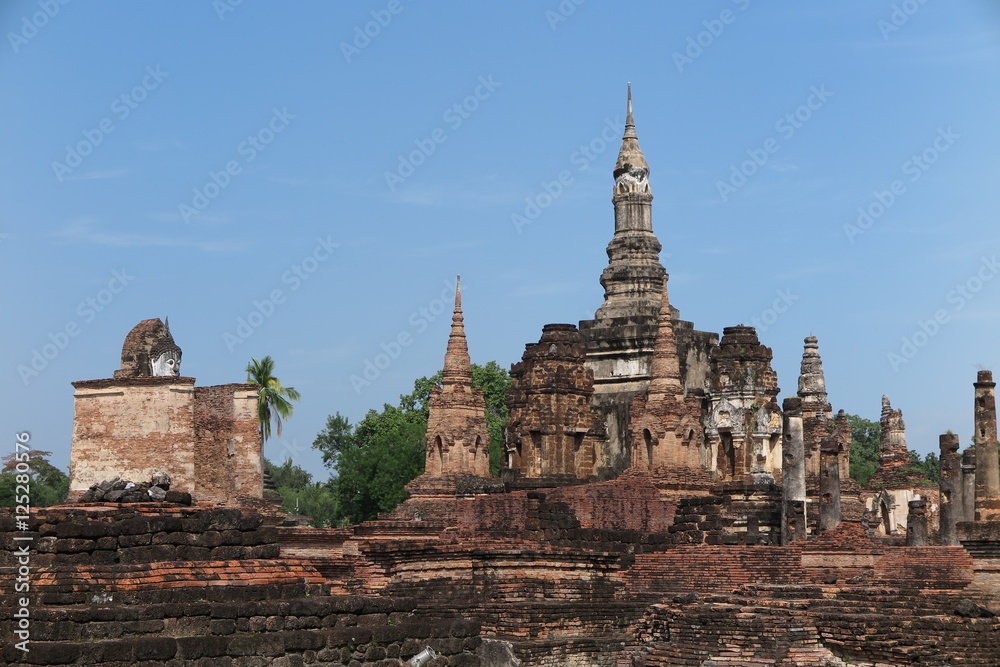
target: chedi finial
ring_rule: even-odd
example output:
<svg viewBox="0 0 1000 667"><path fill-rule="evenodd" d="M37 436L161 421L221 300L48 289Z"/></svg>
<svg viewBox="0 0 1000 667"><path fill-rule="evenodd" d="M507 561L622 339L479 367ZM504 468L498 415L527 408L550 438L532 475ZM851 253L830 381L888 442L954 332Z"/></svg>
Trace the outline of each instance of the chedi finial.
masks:
<svg viewBox="0 0 1000 667"><path fill-rule="evenodd" d="M649 167L639 146L634 121L632 107L631 85L629 81L627 96L627 113L622 143L614 171L615 185L614 191L615 195L637 193L650 195L650 188L648 180Z"/></svg>

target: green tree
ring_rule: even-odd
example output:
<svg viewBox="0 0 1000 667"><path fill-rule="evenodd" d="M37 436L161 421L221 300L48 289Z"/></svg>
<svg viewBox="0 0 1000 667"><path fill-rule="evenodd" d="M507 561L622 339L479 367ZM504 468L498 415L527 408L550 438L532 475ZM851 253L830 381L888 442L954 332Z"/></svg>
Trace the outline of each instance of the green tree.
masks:
<svg viewBox="0 0 1000 667"><path fill-rule="evenodd" d="M866 485L878 470L880 457L880 438L881 428L880 423L868 420L858 416L847 414L851 429L850 476L862 486ZM910 469L921 473L931 482L938 482L940 476L938 455L931 451L922 458L916 451L908 450L911 460Z"/></svg>
<svg viewBox="0 0 1000 667"><path fill-rule="evenodd" d="M342 452L338 459L336 493L340 515L352 523L375 519L380 512L390 511L406 497L405 484L423 472L425 457L426 418L413 418L415 413L405 413L389 405L380 413L371 410L357 428L366 435L359 435L355 445Z"/></svg>
<svg viewBox="0 0 1000 667"><path fill-rule="evenodd" d="M938 454L931 452L927 453L923 458L915 451L909 449L909 453L911 460L911 468L916 471L922 474L931 482L938 483L940 479L940 464Z"/></svg>
<svg viewBox="0 0 1000 667"><path fill-rule="evenodd" d="M284 487L288 487L294 489L302 489L308 486L312 480L312 474L303 469L292 462L291 458L286 458L282 465L277 466L265 457L264 462L265 468L275 486L279 488Z"/></svg>
<svg viewBox="0 0 1000 667"><path fill-rule="evenodd" d="M874 422L848 413L847 417L851 427L850 464L850 475L860 486L865 486L878 469L881 427L879 422Z"/></svg>
<svg viewBox="0 0 1000 667"><path fill-rule="evenodd" d="M503 448L503 430L508 418L508 409L506 405L506 394L511 382L508 371L494 361L490 361L485 366L472 365L473 384L483 389L486 406L486 416L490 439L489 453L490 461L490 474L498 475L502 464Z"/></svg>
<svg viewBox="0 0 1000 667"><path fill-rule="evenodd" d="M291 514L305 515L312 518L310 525L317 528L332 527L338 523L337 503L333 488L327 483L312 482L312 474L296 465L288 458L279 466L265 458L264 462L267 471L278 490L282 503L282 509Z"/></svg>
<svg viewBox="0 0 1000 667"><path fill-rule="evenodd" d="M289 513L309 516L312 520L309 525L318 528L326 528L338 526L340 522L337 499L334 492L327 484L312 483L302 488L279 487L279 492L283 499L282 508Z"/></svg>
<svg viewBox="0 0 1000 667"><path fill-rule="evenodd" d="M349 420L338 412L334 415L328 416L325 428L315 437L312 447L320 451L324 465L332 470L336 469L337 458L341 452L353 445L354 439L354 429Z"/></svg>
<svg viewBox="0 0 1000 667"><path fill-rule="evenodd" d="M266 441L270 437L272 420L275 424L278 437L282 432L282 420L290 417L295 410L290 401L296 401L300 399L300 394L293 387L283 387L278 379L274 375L274 361L269 355L260 360L253 359L249 362L246 369L248 376L247 383L259 386L257 406L258 419L262 440Z"/></svg>
<svg viewBox="0 0 1000 667"><path fill-rule="evenodd" d="M51 452L39 450L31 450L27 452L12 453L4 457L2 471L0 475L0 506L14 506L18 504L17 499L24 494L18 492L17 485L25 486L22 475L28 475L29 500L32 507L43 507L62 503L68 494L69 486L69 479L67 475L48 461ZM26 464L28 472L22 472ZM19 471L18 464L22 464Z"/></svg>

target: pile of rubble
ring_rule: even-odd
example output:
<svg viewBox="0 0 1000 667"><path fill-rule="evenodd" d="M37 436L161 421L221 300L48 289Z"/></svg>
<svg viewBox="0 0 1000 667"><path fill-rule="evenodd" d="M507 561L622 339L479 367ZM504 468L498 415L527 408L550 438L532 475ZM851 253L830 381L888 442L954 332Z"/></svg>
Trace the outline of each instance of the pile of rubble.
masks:
<svg viewBox="0 0 1000 667"><path fill-rule="evenodd" d="M126 503L151 502L166 502L187 505L192 505L192 497L190 493L170 489L170 476L166 473L154 473L149 482L138 483L122 479L118 476L92 485L82 497L79 502L107 502Z"/></svg>

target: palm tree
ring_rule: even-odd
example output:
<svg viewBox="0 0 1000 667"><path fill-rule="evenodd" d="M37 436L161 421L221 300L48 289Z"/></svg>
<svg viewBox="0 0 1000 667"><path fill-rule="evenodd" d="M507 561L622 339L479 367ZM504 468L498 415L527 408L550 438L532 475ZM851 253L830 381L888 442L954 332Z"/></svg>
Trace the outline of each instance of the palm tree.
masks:
<svg viewBox="0 0 1000 667"><path fill-rule="evenodd" d="M278 379L273 374L275 362L269 355L260 360L252 359L246 369L248 376L247 383L259 385L257 407L258 419L262 440L266 441L271 436L271 421L275 422L278 437L282 431L282 419L286 419L292 415L294 408L290 402L300 400L300 394L293 387L283 387Z"/></svg>

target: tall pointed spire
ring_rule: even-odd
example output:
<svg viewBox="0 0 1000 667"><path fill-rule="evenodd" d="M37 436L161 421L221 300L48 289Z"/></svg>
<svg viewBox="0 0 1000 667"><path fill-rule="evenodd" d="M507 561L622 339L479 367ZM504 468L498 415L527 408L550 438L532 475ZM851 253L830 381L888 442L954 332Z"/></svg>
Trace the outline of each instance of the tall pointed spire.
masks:
<svg viewBox="0 0 1000 667"><path fill-rule="evenodd" d="M624 137L636 138L632 106L631 84L628 81L627 85L628 89L627 96L627 114L625 124L625 132Z"/></svg>
<svg viewBox="0 0 1000 667"><path fill-rule="evenodd" d="M471 382L471 362L464 330L464 318L462 310L460 276L456 277L455 303L450 333L444 363L443 376L445 383L459 381Z"/></svg>
<svg viewBox="0 0 1000 667"><path fill-rule="evenodd" d="M600 280L605 289L605 301L594 316L597 320L622 317L646 319L654 327L658 315L665 272L659 261L660 243L652 232L651 211L652 196L648 180L649 169L638 143L632 114L631 89L629 84L626 125L621 147L613 173L615 182L612 200L615 210L615 234L607 248L609 263Z"/></svg>
<svg viewBox="0 0 1000 667"><path fill-rule="evenodd" d="M648 179L649 167L639 146L634 121L632 107L631 86L628 82L627 111L624 134L619 154L614 171L615 183L615 194L636 193L650 194Z"/></svg>
<svg viewBox="0 0 1000 667"><path fill-rule="evenodd" d="M454 313L444 363L443 380L440 386L434 387L428 401L429 415L426 435L427 453L425 464L425 477L437 477L454 474L471 474L485 477L489 475L489 434L485 414L485 399L481 389L472 386L471 362L465 334L461 298L460 277L457 276Z"/></svg>

